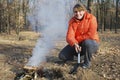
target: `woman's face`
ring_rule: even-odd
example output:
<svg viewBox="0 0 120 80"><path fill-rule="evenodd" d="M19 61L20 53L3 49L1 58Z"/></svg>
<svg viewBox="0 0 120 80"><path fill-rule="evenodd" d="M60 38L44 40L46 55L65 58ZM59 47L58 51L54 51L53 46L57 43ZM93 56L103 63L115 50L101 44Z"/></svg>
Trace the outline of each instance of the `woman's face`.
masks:
<svg viewBox="0 0 120 80"><path fill-rule="evenodd" d="M82 19L84 15L85 11L76 11L75 10L74 15L77 19Z"/></svg>

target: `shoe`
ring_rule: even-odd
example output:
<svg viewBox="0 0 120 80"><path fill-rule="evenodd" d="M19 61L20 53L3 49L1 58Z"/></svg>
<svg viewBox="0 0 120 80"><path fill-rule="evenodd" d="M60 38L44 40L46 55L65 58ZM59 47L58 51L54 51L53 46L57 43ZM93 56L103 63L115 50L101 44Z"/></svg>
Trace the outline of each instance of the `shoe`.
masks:
<svg viewBox="0 0 120 80"><path fill-rule="evenodd" d="M90 68L90 65L88 64L83 63L81 67L84 69L89 68Z"/></svg>

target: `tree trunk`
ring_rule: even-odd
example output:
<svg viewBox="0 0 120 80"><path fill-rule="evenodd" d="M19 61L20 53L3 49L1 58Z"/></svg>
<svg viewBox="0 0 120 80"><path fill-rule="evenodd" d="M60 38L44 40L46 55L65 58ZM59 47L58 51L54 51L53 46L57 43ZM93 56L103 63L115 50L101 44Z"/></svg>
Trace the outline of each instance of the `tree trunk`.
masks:
<svg viewBox="0 0 120 80"><path fill-rule="evenodd" d="M99 0L97 0L97 5L96 16L98 24L98 29L97 29L99 32L99 25L100 27L99 22Z"/></svg>
<svg viewBox="0 0 120 80"><path fill-rule="evenodd" d="M0 15L0 34L2 30L1 21L1 14ZM1 9L0 12L1 13Z"/></svg>
<svg viewBox="0 0 120 80"><path fill-rule="evenodd" d="M110 28L110 31L112 31L113 22L112 11L110 14L110 26L109 24Z"/></svg>
<svg viewBox="0 0 120 80"><path fill-rule="evenodd" d="M101 25L102 27L101 32L105 31L104 30L104 0L102 0L101 7L101 11L100 9L101 13Z"/></svg>
<svg viewBox="0 0 120 80"><path fill-rule="evenodd" d="M119 0L116 0L116 16L115 29L115 33L117 33L118 20L118 4Z"/></svg>
<svg viewBox="0 0 120 80"><path fill-rule="evenodd" d="M20 29L20 18L21 8L20 3L21 5L21 1L17 1L19 2L18 5L18 12L17 10L18 16L18 23L16 27L17 28L16 31L17 35L19 35Z"/></svg>
<svg viewBox="0 0 120 80"><path fill-rule="evenodd" d="M90 13L92 12L92 1L94 0L88 0L87 4L87 8Z"/></svg>
<svg viewBox="0 0 120 80"><path fill-rule="evenodd" d="M104 21L103 19L104 23L103 22L104 25L104 31L106 31L106 18L107 14L106 16L107 13L105 3L104 1L103 6L103 15L104 13L103 17Z"/></svg>
<svg viewBox="0 0 120 80"><path fill-rule="evenodd" d="M7 14L6 12L7 16L6 15L7 19L7 33L10 34L10 15L9 11L10 13L10 8L9 1L7 0Z"/></svg>

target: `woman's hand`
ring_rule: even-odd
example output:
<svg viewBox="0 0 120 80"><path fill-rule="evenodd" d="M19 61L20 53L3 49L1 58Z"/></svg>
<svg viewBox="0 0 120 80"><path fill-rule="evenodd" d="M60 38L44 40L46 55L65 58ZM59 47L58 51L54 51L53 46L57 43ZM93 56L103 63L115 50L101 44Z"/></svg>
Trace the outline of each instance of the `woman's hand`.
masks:
<svg viewBox="0 0 120 80"><path fill-rule="evenodd" d="M81 48L76 42L74 46L75 46L75 49L77 53L80 52L81 52Z"/></svg>

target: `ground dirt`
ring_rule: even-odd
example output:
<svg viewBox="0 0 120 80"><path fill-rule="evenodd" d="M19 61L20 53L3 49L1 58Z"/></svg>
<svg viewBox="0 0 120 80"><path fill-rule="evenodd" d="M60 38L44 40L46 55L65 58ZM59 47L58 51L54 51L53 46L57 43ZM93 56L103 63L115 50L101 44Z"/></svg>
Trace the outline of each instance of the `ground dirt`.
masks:
<svg viewBox="0 0 120 80"><path fill-rule="evenodd" d="M103 33L99 33L100 39L100 48L97 53L92 59L92 64L90 68L88 69L83 69L80 67L78 68L77 73L73 74L69 74L70 69L75 65L77 61L76 60L67 62L65 63L58 59L58 54L62 48L66 45L67 45L66 41L64 39L59 41L56 43L55 44L55 48L51 50L49 54L46 58L46 62L44 66L44 67L46 70L43 77L38 77L38 79L36 80L120 80L120 35L119 33L115 34L112 32L105 32ZM0 80L15 80L16 74L21 72L23 67L31 56L32 55L32 51L36 43L38 38L41 37L40 33L37 33L29 31L25 31L20 33L19 36L13 34L9 35L5 34L0 34Z"/></svg>

